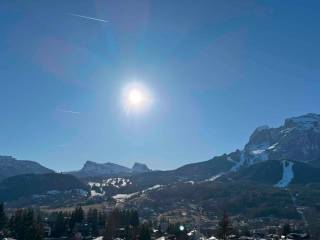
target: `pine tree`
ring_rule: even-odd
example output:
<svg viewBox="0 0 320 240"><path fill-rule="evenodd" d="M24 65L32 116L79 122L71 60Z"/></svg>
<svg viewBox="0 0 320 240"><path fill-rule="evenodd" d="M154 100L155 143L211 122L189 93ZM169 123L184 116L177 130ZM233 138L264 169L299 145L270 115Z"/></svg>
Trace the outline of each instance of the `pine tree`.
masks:
<svg viewBox="0 0 320 240"><path fill-rule="evenodd" d="M0 230L3 230L7 223L7 219L8 220L6 215L4 211L4 206L2 202L0 204Z"/></svg>
<svg viewBox="0 0 320 240"><path fill-rule="evenodd" d="M13 216L11 218L9 222L9 228L11 232L12 235L16 238L20 240L41 240L42 238L43 233L41 224L35 218L33 210L29 209L27 210L17 210Z"/></svg>
<svg viewBox="0 0 320 240"><path fill-rule="evenodd" d="M93 236L97 236L98 234L98 213L97 209L92 209L90 208L87 215L87 220L88 224L90 224L92 231L91 229L92 235Z"/></svg>
<svg viewBox="0 0 320 240"><path fill-rule="evenodd" d="M141 227L139 235L139 240L150 240L151 238L150 233L150 229L148 224L143 224Z"/></svg>
<svg viewBox="0 0 320 240"><path fill-rule="evenodd" d="M101 226L105 227L106 223L106 213L104 212L98 212L98 225Z"/></svg>
<svg viewBox="0 0 320 240"><path fill-rule="evenodd" d="M58 212L53 228L52 235L55 237L60 237L65 235L67 231L67 228L65 218L63 213L62 212Z"/></svg>
<svg viewBox="0 0 320 240"><path fill-rule="evenodd" d="M112 219L108 219L105 230L104 237L103 239L106 240L112 240L114 238L116 227L115 223L110 220Z"/></svg>
<svg viewBox="0 0 320 240"><path fill-rule="evenodd" d="M104 240L110 240L114 238L116 231L116 230L120 225L121 218L120 217L120 212L118 209L114 209L107 218L106 225L105 233L104 234Z"/></svg>
<svg viewBox="0 0 320 240"><path fill-rule="evenodd" d="M84 214L83 210L80 205L79 207L78 207L72 212L71 217L69 222L69 226L71 231L72 232L76 224L77 223L81 223L84 219Z"/></svg>
<svg viewBox="0 0 320 240"><path fill-rule="evenodd" d="M222 218L219 222L218 229L218 237L224 240L228 239L229 234L232 232L232 228L231 223L230 224L229 218L226 212L225 211Z"/></svg>
<svg viewBox="0 0 320 240"><path fill-rule="evenodd" d="M134 209L131 213L130 226L131 224L134 228L135 227L139 226L139 216L137 211L135 210Z"/></svg>
<svg viewBox="0 0 320 240"><path fill-rule="evenodd" d="M282 233L285 237L286 236L291 232L291 229L290 224L286 223L286 225L285 223L282 229Z"/></svg>

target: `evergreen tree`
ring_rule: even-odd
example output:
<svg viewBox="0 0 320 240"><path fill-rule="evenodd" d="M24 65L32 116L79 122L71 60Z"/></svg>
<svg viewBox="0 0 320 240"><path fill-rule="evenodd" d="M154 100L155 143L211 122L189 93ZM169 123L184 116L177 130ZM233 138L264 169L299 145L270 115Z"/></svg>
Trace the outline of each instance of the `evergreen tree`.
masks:
<svg viewBox="0 0 320 240"><path fill-rule="evenodd" d="M124 228L126 229L124 235L125 235L129 238L133 239L135 235L136 236L139 231L138 227L139 225L139 218L138 214L136 210L122 210L116 209L111 212L107 218L106 223L106 228L105 233L104 235L105 239L111 239L118 236L115 236L118 228Z"/></svg>
<svg viewBox="0 0 320 240"><path fill-rule="evenodd" d="M76 222L79 223L81 223L84 219L84 212L81 206L80 205L77 209L76 207L75 214Z"/></svg>
<svg viewBox="0 0 320 240"><path fill-rule="evenodd" d="M105 229L104 238L102 239L107 240L112 240L114 238L115 234L116 228L114 223L110 221L108 221Z"/></svg>
<svg viewBox="0 0 320 240"><path fill-rule="evenodd" d="M101 226L105 227L106 223L106 213L104 212L98 212L98 225Z"/></svg>
<svg viewBox="0 0 320 240"><path fill-rule="evenodd" d="M9 222L9 226L11 234L16 238L20 240L41 240L42 238L42 227L40 223L35 218L33 210L29 209L27 210L17 210L15 213L11 218Z"/></svg>
<svg viewBox="0 0 320 240"><path fill-rule="evenodd" d="M116 208L116 210L112 211L110 215L107 218L105 231L104 236L104 240L112 240L114 238L116 231L117 227L119 227L119 212Z"/></svg>
<svg viewBox="0 0 320 240"><path fill-rule="evenodd" d="M4 206L2 202L0 204L0 230L3 230L7 223L7 219L8 220L6 215L4 211Z"/></svg>
<svg viewBox="0 0 320 240"><path fill-rule="evenodd" d="M134 228L135 227L139 226L139 219L138 212L135 210L134 209L131 213L130 226L131 224Z"/></svg>
<svg viewBox="0 0 320 240"><path fill-rule="evenodd" d="M98 213L97 209L89 209L87 216L87 221L89 225L90 223L91 228L92 236L97 236L98 234Z"/></svg>
<svg viewBox="0 0 320 240"><path fill-rule="evenodd" d="M232 231L232 226L229 220L229 218L226 212L225 211L222 218L219 222L218 229L218 237L224 240L228 239L228 237Z"/></svg>
<svg viewBox="0 0 320 240"><path fill-rule="evenodd" d="M81 206L78 207L72 212L71 217L69 222L69 226L71 231L72 232L76 224L77 223L81 223L84 219L84 214L83 210Z"/></svg>
<svg viewBox="0 0 320 240"><path fill-rule="evenodd" d="M151 238L150 233L150 229L148 224L143 224L141 227L139 235L139 240L150 240Z"/></svg>
<svg viewBox="0 0 320 240"><path fill-rule="evenodd" d="M58 212L58 214L57 214L53 228L52 235L55 237L59 237L64 236L67 232L67 223L65 219L63 212Z"/></svg>
<svg viewBox="0 0 320 240"><path fill-rule="evenodd" d="M283 235L286 236L291 232L291 229L290 224L287 223L283 225L282 232Z"/></svg>

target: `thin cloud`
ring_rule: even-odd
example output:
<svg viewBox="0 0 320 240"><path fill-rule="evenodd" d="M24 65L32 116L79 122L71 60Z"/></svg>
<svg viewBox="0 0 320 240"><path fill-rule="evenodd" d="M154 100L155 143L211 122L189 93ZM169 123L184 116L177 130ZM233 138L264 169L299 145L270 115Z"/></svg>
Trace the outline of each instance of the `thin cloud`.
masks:
<svg viewBox="0 0 320 240"><path fill-rule="evenodd" d="M76 14L72 13L69 13L70 16L81 18L89 20L97 21L106 23L111 22L103 19L95 18L83 15Z"/></svg>
<svg viewBox="0 0 320 240"><path fill-rule="evenodd" d="M75 111L62 109L58 109L59 112L73 114L77 115L81 113L77 111Z"/></svg>
<svg viewBox="0 0 320 240"><path fill-rule="evenodd" d="M60 144L55 147L59 148L63 148L67 147L67 144Z"/></svg>

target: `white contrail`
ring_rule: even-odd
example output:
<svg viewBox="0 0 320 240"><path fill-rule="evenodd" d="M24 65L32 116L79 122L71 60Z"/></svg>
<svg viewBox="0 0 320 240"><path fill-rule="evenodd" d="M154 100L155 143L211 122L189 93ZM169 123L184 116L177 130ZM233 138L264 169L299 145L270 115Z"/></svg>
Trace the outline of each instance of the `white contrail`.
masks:
<svg viewBox="0 0 320 240"><path fill-rule="evenodd" d="M59 112L67 113L74 114L80 114L80 112L76 111L62 109L58 109Z"/></svg>
<svg viewBox="0 0 320 240"><path fill-rule="evenodd" d="M75 17L83 18L85 19L92 20L102 22L108 23L109 21L102 19L90 17L82 15L70 13L68 14Z"/></svg>

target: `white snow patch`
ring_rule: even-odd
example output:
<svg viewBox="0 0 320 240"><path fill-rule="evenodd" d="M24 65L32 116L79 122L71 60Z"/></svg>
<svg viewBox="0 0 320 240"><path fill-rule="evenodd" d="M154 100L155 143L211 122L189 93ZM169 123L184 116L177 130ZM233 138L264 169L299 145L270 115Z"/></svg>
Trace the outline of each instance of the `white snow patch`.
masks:
<svg viewBox="0 0 320 240"><path fill-rule="evenodd" d="M218 173L220 174L215 175L208 179L204 180L204 181L208 182L206 181L214 181L219 178L224 174L222 173Z"/></svg>
<svg viewBox="0 0 320 240"><path fill-rule="evenodd" d="M103 180L102 185L103 186L113 186L118 188L128 186L126 185L130 185L133 183L128 179L123 178L117 177L119 178L110 178L106 180Z"/></svg>
<svg viewBox="0 0 320 240"><path fill-rule="evenodd" d="M195 181L190 180L192 181L188 181L185 183L190 183L192 185L196 184L195 183Z"/></svg>
<svg viewBox="0 0 320 240"><path fill-rule="evenodd" d="M234 160L229 156L227 157L227 161L229 161L237 164L238 162Z"/></svg>
<svg viewBox="0 0 320 240"><path fill-rule="evenodd" d="M100 193L96 192L95 190L91 190L90 193L91 193L91 197L100 197L105 195L105 193L104 192Z"/></svg>
<svg viewBox="0 0 320 240"><path fill-rule="evenodd" d="M106 195L105 194L104 187L111 187L120 188L125 187L132 184L132 183L129 179L118 177L114 178L103 179L101 182L88 182L89 187L90 185L91 191L91 197L102 196ZM95 191L94 187L99 188L99 189L101 193Z"/></svg>
<svg viewBox="0 0 320 240"><path fill-rule="evenodd" d="M276 142L278 143L275 143L269 147L268 146L268 150L275 150L276 146L280 143Z"/></svg>
<svg viewBox="0 0 320 240"><path fill-rule="evenodd" d="M258 145L253 144L248 147L248 149L251 156L252 154L252 158L249 159L251 165L260 160L261 161L267 161L268 159L268 154L266 151L270 146L270 144L265 142Z"/></svg>
<svg viewBox="0 0 320 240"><path fill-rule="evenodd" d="M112 197L113 198L118 201L123 201L128 199L138 194L140 192L133 192L135 193L127 194L118 194Z"/></svg>
<svg viewBox="0 0 320 240"><path fill-rule="evenodd" d="M210 236L212 237L208 238L208 240L219 240L214 236Z"/></svg>
<svg viewBox="0 0 320 240"><path fill-rule="evenodd" d="M293 166L293 162L286 161L282 161L283 168L283 172L282 179L276 184L273 186L280 188L284 188L288 186L293 179L294 177Z"/></svg>
<svg viewBox="0 0 320 240"><path fill-rule="evenodd" d="M286 128L280 131L280 133L284 134L283 137L284 137L296 128L292 127L289 127L291 128Z"/></svg>
<svg viewBox="0 0 320 240"><path fill-rule="evenodd" d="M156 185L155 185L146 189L141 192L144 193L145 193L145 192L154 190L162 187L164 185L160 185L158 184Z"/></svg>
<svg viewBox="0 0 320 240"><path fill-rule="evenodd" d="M93 240L103 240L103 236L99 236L101 237L94 238Z"/></svg>
<svg viewBox="0 0 320 240"><path fill-rule="evenodd" d="M163 240L167 239L163 236L160 237L155 240Z"/></svg>
<svg viewBox="0 0 320 240"><path fill-rule="evenodd" d="M91 187L96 186L97 187L101 187L101 184L98 182L88 182L88 185Z"/></svg>
<svg viewBox="0 0 320 240"><path fill-rule="evenodd" d="M243 166L245 162L244 152L242 151L241 150L240 161L235 164L231 169L230 171L235 172L239 170L241 166Z"/></svg>
<svg viewBox="0 0 320 240"><path fill-rule="evenodd" d="M112 198L116 200L118 202L123 202L128 199L132 197L137 196L139 194L141 194L151 191L161 188L164 185L160 185L159 184L155 185L146 189L141 191L128 194L118 194L113 196Z"/></svg>
<svg viewBox="0 0 320 240"><path fill-rule="evenodd" d="M265 150L261 149L256 149L258 150L253 150L251 153L255 155L257 155L261 154L265 152Z"/></svg>
<svg viewBox="0 0 320 240"><path fill-rule="evenodd" d="M100 182L88 182L88 185L92 188L93 186L100 187L107 187L112 186L118 188L124 187L132 184L132 183L129 179L118 177L116 178L112 178L104 179Z"/></svg>
<svg viewBox="0 0 320 240"><path fill-rule="evenodd" d="M193 230L189 232L188 231L187 235L190 236L194 235L197 231L198 230Z"/></svg>

